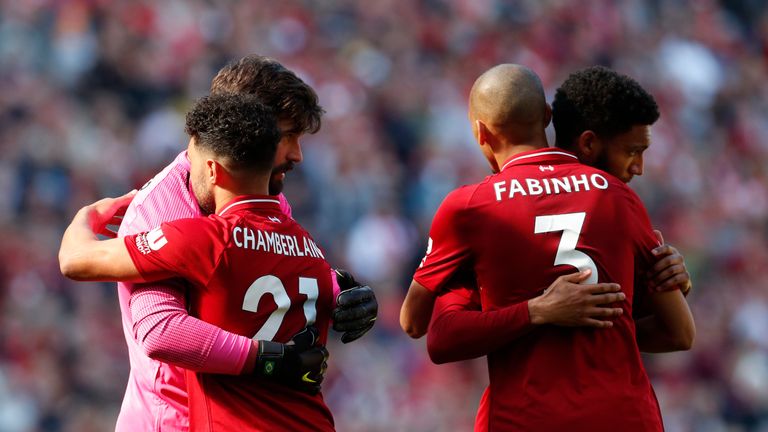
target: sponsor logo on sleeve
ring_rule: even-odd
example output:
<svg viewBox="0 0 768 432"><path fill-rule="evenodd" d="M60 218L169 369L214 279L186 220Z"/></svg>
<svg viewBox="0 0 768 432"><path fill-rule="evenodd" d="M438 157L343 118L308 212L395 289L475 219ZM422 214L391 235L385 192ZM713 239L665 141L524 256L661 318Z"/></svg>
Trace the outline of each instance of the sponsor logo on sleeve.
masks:
<svg viewBox="0 0 768 432"><path fill-rule="evenodd" d="M135 241L136 246L139 251L140 252L145 255L158 250L167 244L167 240L160 228L158 227L149 232L140 234L136 236Z"/></svg>

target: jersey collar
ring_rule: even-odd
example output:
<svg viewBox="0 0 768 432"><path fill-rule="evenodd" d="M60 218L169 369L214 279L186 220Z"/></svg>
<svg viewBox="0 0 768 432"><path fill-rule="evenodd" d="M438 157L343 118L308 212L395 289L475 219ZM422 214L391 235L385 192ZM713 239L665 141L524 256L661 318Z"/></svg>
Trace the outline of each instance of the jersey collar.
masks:
<svg viewBox="0 0 768 432"><path fill-rule="evenodd" d="M515 155L505 161L504 165L501 167L500 172L511 166L530 164L548 164L569 163L578 162L578 158L573 153L557 148L544 148L546 149L541 149L523 152Z"/></svg>
<svg viewBox="0 0 768 432"><path fill-rule="evenodd" d="M267 209L280 211L280 202L276 196L264 195L242 195L236 197L227 204L222 210L217 213L221 216L228 212L238 211L244 209Z"/></svg>

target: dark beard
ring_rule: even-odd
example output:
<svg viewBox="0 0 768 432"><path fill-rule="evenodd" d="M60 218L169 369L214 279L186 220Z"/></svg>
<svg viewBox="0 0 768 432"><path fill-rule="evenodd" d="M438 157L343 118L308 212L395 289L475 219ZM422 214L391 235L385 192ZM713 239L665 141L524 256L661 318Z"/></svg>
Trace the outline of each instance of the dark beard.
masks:
<svg viewBox="0 0 768 432"><path fill-rule="evenodd" d="M272 173L270 177L268 191L269 195L273 195L274 196L279 194L283 191L284 185L284 181L277 176L282 173L287 172L293 169L294 163L288 162L273 168Z"/></svg>
<svg viewBox="0 0 768 432"><path fill-rule="evenodd" d="M593 167L601 170L607 172L609 172L608 159L607 150L606 152L604 148L598 155L596 159L595 160Z"/></svg>

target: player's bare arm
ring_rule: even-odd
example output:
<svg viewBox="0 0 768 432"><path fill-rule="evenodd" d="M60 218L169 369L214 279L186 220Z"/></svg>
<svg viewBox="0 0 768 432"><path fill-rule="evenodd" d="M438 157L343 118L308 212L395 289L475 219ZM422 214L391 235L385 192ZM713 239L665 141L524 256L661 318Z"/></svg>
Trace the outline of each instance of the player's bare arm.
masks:
<svg viewBox="0 0 768 432"><path fill-rule="evenodd" d="M651 252L659 259L648 272L649 289L659 291L649 295L648 306L651 315L637 320L636 325L638 346L642 352L657 353L687 350L691 348L695 337L695 324L689 307L684 297L691 289L691 283L690 276L685 267L684 259L677 249L664 243L663 237L660 231L654 229L654 233L662 245L656 248Z"/></svg>
<svg viewBox="0 0 768 432"><path fill-rule="evenodd" d="M400 312L400 324L402 329L412 338L419 338L426 334L431 318L436 295L425 287L414 280L411 284L407 293Z"/></svg>
<svg viewBox="0 0 768 432"><path fill-rule="evenodd" d="M98 201L79 210L66 230L63 236L59 254L60 269L63 275L71 279L81 281L144 281L130 257L122 239L99 240L97 234L110 235L106 226L120 224L120 215L124 213L136 191L132 191L118 198L106 198Z"/></svg>
<svg viewBox="0 0 768 432"><path fill-rule="evenodd" d="M590 276L592 270L585 270L580 272L559 277L542 295L528 301L528 308L532 324L548 324L573 327L582 326L602 328L613 327L610 318L616 318L624 312L622 308L604 306L609 304L625 300L625 294L620 291L620 286L614 283L580 284Z"/></svg>
<svg viewBox="0 0 768 432"><path fill-rule="evenodd" d="M652 315L636 320L637 342L641 351L651 353L658 353L688 350L692 347L696 332L693 317L681 290L675 290L650 294L649 305Z"/></svg>

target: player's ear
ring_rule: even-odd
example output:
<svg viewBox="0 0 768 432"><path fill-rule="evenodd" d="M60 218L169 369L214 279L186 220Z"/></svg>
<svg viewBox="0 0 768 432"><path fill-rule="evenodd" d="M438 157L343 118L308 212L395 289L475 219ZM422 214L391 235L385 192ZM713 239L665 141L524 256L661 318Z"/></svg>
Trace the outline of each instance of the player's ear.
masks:
<svg viewBox="0 0 768 432"><path fill-rule="evenodd" d="M476 134L476 138L478 143L481 147L486 144L489 136L489 132L486 126L483 122L479 120L475 120L474 123Z"/></svg>
<svg viewBox="0 0 768 432"><path fill-rule="evenodd" d="M549 125L552 119L552 109L549 103L545 104L544 123L543 125L545 129Z"/></svg>
<svg viewBox="0 0 768 432"><path fill-rule="evenodd" d="M499 167L494 154L494 151L496 143L494 135L482 121L476 120L474 125L476 132L476 138L480 147L481 151L489 163L493 172L499 172Z"/></svg>
<svg viewBox="0 0 768 432"><path fill-rule="evenodd" d="M578 138L576 147L577 157L583 162L590 164L596 160L602 148L602 144L600 140L592 130L585 130Z"/></svg>
<svg viewBox="0 0 768 432"><path fill-rule="evenodd" d="M221 167L215 160L211 159L207 159L206 162L206 172L205 170L207 180L212 184L217 184L220 180L220 171Z"/></svg>

